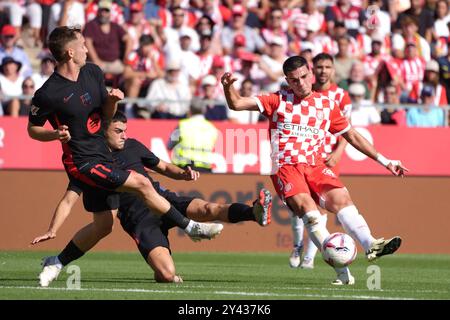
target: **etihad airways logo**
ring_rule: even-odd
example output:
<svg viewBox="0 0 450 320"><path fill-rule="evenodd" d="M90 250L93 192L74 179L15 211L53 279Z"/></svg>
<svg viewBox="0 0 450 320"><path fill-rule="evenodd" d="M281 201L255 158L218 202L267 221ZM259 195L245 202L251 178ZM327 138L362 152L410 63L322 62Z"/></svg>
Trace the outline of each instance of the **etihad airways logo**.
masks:
<svg viewBox="0 0 450 320"><path fill-rule="evenodd" d="M319 135L320 131L320 129L310 126L298 124L288 123L282 123L278 125L279 130L282 132L282 135L288 135L301 136L308 137L312 138L312 136L317 135Z"/></svg>

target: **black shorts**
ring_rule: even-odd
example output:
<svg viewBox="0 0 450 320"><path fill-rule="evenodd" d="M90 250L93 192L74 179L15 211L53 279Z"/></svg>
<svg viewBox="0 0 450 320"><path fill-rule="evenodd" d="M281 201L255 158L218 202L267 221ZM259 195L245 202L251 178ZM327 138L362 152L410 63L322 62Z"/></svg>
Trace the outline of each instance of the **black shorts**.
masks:
<svg viewBox="0 0 450 320"><path fill-rule="evenodd" d="M86 211L95 212L118 209L120 203L119 198L119 193L114 190L123 185L131 172L115 168L110 164L106 164L93 162L89 162L77 168L75 165L65 165L66 172L68 175L70 182L78 188L82 190L83 194L83 204Z"/></svg>
<svg viewBox="0 0 450 320"><path fill-rule="evenodd" d="M133 206L133 211L137 211L136 215L140 215L139 219L133 219L133 217L128 217L126 222L122 217L124 216L120 211L118 215L123 228L134 240L141 254L146 261L150 251L157 247L165 247L170 251L170 245L168 237L168 230L176 225L173 222L165 218L155 214L150 211L141 200L137 199L139 210L136 210L136 206ZM194 198L190 197L179 196L175 193L168 190L161 189L157 191L172 204L178 211L185 216L187 215L187 208Z"/></svg>

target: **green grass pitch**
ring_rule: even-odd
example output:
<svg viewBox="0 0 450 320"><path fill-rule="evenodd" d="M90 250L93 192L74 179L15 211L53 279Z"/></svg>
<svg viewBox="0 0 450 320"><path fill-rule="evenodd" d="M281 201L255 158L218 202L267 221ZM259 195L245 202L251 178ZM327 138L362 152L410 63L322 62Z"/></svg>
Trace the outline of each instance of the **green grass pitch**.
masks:
<svg viewBox="0 0 450 320"><path fill-rule="evenodd" d="M272 253L173 253L177 271L184 279L183 284L158 284L153 279L153 273L138 253L90 253L72 264L79 266L81 273L81 290L67 290L67 281L72 274L67 273L67 268L62 271L57 281L53 282L49 288L38 288L37 276L40 271L40 261L46 252L0 252L0 299L122 299L194 300L263 299L274 300L337 299L450 299L450 255L409 255L401 254L383 257L375 265L379 267L381 278L381 290L369 290L367 286L368 277L375 275L367 272L370 265L360 255L350 268L356 279L356 285L337 287L330 284L335 272L317 257L315 270L291 269L288 265L288 254Z"/></svg>

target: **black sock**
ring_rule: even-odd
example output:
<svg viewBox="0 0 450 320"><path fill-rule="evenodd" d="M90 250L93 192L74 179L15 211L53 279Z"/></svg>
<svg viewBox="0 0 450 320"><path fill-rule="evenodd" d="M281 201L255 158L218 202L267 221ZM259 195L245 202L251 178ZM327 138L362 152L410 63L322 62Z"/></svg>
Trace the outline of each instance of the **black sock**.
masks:
<svg viewBox="0 0 450 320"><path fill-rule="evenodd" d="M185 229L188 225L190 221L190 219L182 215L175 207L171 206L168 212L167 212L163 215L165 216L173 222L179 227L183 229Z"/></svg>
<svg viewBox="0 0 450 320"><path fill-rule="evenodd" d="M65 266L71 262L78 259L85 254L84 253L84 252L79 249L74 243L72 239L58 256L59 261L61 262L63 266Z"/></svg>
<svg viewBox="0 0 450 320"><path fill-rule="evenodd" d="M253 207L251 207L247 205L239 203L234 203L229 207L228 214L228 219L230 223L236 223L242 221L256 221L253 212Z"/></svg>

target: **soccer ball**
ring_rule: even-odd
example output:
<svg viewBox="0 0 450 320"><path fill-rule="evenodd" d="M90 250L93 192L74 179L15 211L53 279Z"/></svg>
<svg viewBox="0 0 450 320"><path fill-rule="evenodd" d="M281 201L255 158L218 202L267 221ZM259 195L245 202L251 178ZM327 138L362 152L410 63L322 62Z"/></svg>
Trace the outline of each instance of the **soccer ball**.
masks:
<svg viewBox="0 0 450 320"><path fill-rule="evenodd" d="M354 241L349 235L342 233L333 233L328 236L325 240L322 245L322 254L323 258L330 266L335 267L342 267L350 265L354 260L356 256L357 252L356 246Z"/></svg>

